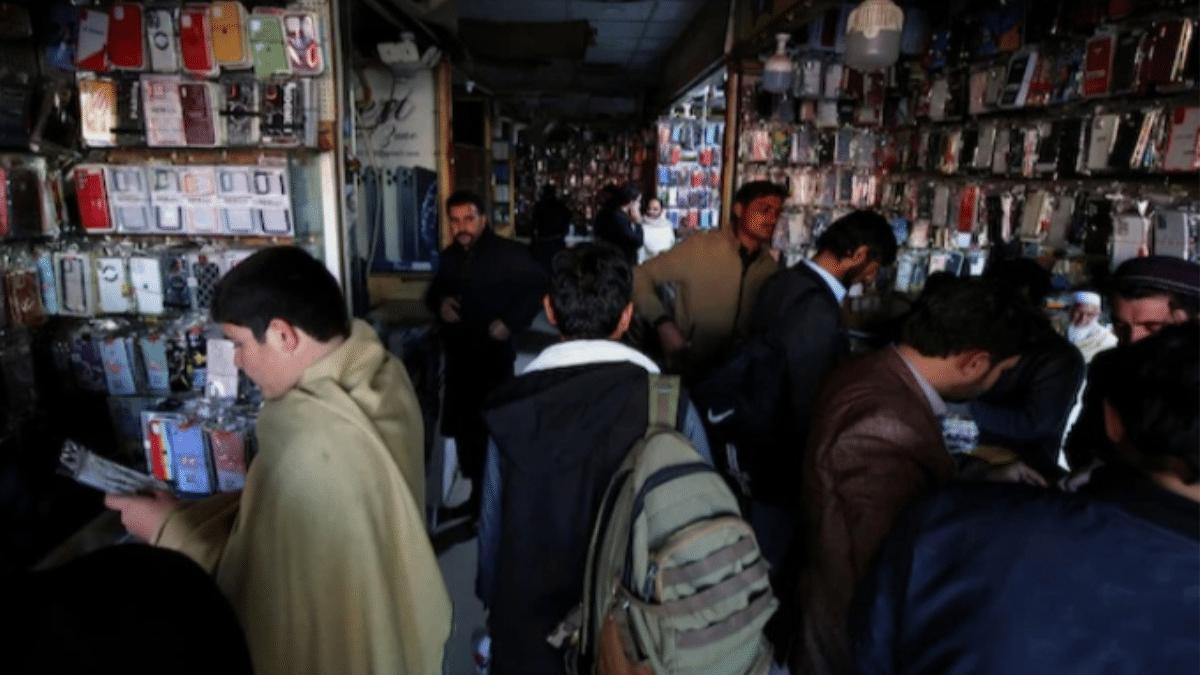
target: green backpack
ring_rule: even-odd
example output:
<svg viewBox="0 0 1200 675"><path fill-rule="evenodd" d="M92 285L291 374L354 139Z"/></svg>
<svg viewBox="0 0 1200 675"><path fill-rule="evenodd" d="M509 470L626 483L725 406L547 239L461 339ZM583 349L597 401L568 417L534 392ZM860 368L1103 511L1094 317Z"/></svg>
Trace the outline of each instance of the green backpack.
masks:
<svg viewBox="0 0 1200 675"><path fill-rule="evenodd" d="M679 403L679 379L650 375L648 433L634 445L612 479L601 504L588 553L578 634L578 670L603 674L630 673L733 675L767 673L772 653L762 629L777 607L768 579L768 564L761 556L753 532L741 516L738 502L723 479L697 453L687 438L672 429Z"/></svg>

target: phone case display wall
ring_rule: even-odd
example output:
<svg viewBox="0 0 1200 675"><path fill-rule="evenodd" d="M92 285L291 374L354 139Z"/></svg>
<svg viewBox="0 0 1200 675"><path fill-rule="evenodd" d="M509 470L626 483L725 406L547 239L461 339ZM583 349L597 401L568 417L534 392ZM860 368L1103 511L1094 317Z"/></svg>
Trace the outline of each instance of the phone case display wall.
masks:
<svg viewBox="0 0 1200 675"><path fill-rule="evenodd" d="M657 127L658 141L658 162L656 178L657 195L662 202L666 216L677 230L709 229L719 227L722 151L725 128L724 120L709 119L705 114L694 118L686 109L678 114L659 119Z"/></svg>
<svg viewBox="0 0 1200 675"><path fill-rule="evenodd" d="M1197 259L1197 132L1200 128L1194 10L1143 3L1009 3L1000 7L953 16L926 40L905 39L903 59L886 73L864 75L843 67L834 44L823 42L825 15L793 34L796 68L793 90L784 96L762 95L752 84L744 90L738 180L766 177L791 186L791 209L776 241L793 256L801 255L828 222L849 208L879 207L893 220L901 251L894 288L917 293L929 273L978 274L995 246L1030 257L1054 254L1060 258L1056 271L1067 285L1082 284L1133 256L1153 253ZM921 34L919 11L906 22L906 33Z"/></svg>
<svg viewBox="0 0 1200 675"><path fill-rule="evenodd" d="M317 145L318 103L312 78L325 72L324 40L318 13L274 7L258 7L250 14L240 2L214 2L210 4L154 5L117 1L106 7L79 8L75 63L78 80L83 142L87 147L214 147L223 146L312 147Z"/></svg>
<svg viewBox="0 0 1200 675"><path fill-rule="evenodd" d="M549 184L555 185L559 196L575 214L574 225L577 235L589 230L600 205L600 189L609 184L641 186L654 160L654 131L640 132L571 131L568 136L550 142L542 141L535 144L522 135L517 146L518 164L518 183L517 222L521 233L529 234L533 207L540 187Z"/></svg>

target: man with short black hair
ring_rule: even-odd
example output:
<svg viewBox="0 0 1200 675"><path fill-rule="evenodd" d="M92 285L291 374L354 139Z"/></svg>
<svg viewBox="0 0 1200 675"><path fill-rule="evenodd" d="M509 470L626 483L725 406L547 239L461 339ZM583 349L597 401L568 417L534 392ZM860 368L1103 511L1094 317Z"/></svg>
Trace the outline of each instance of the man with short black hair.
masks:
<svg viewBox="0 0 1200 675"><path fill-rule="evenodd" d="M1122 482L1088 485L1076 495L1012 486L953 486L930 497L903 518L889 538L878 564L860 590L851 625L858 674L867 675L905 675L930 672L981 675L1024 673L1200 673L1200 596L1195 590L1200 568L1200 330L1195 323L1169 326L1142 341L1112 349L1114 384L1103 404L1106 430L1115 452L1104 459L1118 467Z"/></svg>
<svg viewBox="0 0 1200 675"><path fill-rule="evenodd" d="M952 283L931 294L906 322L901 343L848 362L832 372L818 399L801 476L802 524L805 558L800 574L800 638L792 650L794 674L812 675L849 672L850 665L845 621L853 590L866 573L888 531L901 512L912 503L960 474L943 440L940 418L945 412L945 400L966 401L989 389L1005 370L1013 366L1026 345L1033 319L1027 306L1008 291L977 279ZM995 470L976 460L964 460L964 475L1040 482L1036 473L1019 463Z"/></svg>
<svg viewBox="0 0 1200 675"><path fill-rule="evenodd" d="M634 268L634 304L639 315L655 327L669 366L682 372L686 381L694 381L715 364L723 361L735 344L749 335L751 312L763 283L780 268L769 248L788 192L785 187L766 181L751 181L737 189L732 207L733 222L719 230L696 232L668 250ZM677 296L673 307L667 307L657 293L660 285L673 285Z"/></svg>
<svg viewBox="0 0 1200 675"><path fill-rule="evenodd" d="M1111 304L1114 329L1120 344L1134 343L1156 333L1167 326L1187 322L1196 322L1200 311L1200 264L1165 256L1152 256L1128 260L1121 264L1113 274ZM1087 372L1087 385L1082 396L1082 408L1064 444L1064 453L1073 472L1072 484L1079 484L1098 463L1097 456L1112 448L1103 428L1103 401L1110 386L1107 382L1113 374L1106 352L1094 358Z"/></svg>
<svg viewBox="0 0 1200 675"><path fill-rule="evenodd" d="M624 253L632 265L636 261L636 256L644 241L644 234L641 222L639 193L631 185L611 185L605 189L606 198L595 218L593 229L596 240L609 243Z"/></svg>
<svg viewBox="0 0 1200 675"><path fill-rule="evenodd" d="M478 594L489 614L492 642L491 672L496 675L566 673L562 653L551 647L545 639L582 598L586 554L600 502L613 474L635 442L645 434L648 421L648 374L660 371L651 359L620 342L633 317L631 269L622 252L606 244L578 245L555 256L550 292L544 300L546 314L562 333L562 341L542 351L518 378L496 389L488 399L485 417L491 434L484 480L484 501L480 521ZM683 397L680 406L681 419L675 423L705 460L712 463L704 431L696 411Z"/></svg>
<svg viewBox="0 0 1200 675"><path fill-rule="evenodd" d="M440 323L445 352L445 384L441 431L447 437L453 437L462 474L472 482L472 493L466 506L471 518L477 518L487 433L481 415L483 400L492 389L512 378L515 355L514 336L528 327L540 309L540 299L546 290L546 274L524 245L495 235L488 226L481 197L468 191L457 191L445 201L452 243L440 253L438 270L427 292L425 301Z"/></svg>
<svg viewBox="0 0 1200 675"><path fill-rule="evenodd" d="M248 471L244 490L193 501L177 501L164 493L154 497L108 495L106 505L122 512L122 521L131 533L157 545L181 551L212 572L242 621L256 674L262 675L404 673L415 675L439 671L450 630L450 602L424 526L423 418L404 365L386 351L368 323L350 320L338 284L322 263L296 247L273 247L255 253L230 271L218 284L211 314L234 344L236 365L261 388L265 400L255 425L258 451Z"/></svg>

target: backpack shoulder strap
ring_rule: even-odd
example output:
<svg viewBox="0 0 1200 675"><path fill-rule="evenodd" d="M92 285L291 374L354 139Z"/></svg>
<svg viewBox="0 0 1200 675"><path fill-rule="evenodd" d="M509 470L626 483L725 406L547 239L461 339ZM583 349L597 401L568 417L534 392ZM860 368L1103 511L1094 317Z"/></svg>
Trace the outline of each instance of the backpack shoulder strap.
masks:
<svg viewBox="0 0 1200 675"><path fill-rule="evenodd" d="M663 429L674 429L679 410L680 394L680 380L678 376L655 374L651 372L648 376L648 417L647 432Z"/></svg>

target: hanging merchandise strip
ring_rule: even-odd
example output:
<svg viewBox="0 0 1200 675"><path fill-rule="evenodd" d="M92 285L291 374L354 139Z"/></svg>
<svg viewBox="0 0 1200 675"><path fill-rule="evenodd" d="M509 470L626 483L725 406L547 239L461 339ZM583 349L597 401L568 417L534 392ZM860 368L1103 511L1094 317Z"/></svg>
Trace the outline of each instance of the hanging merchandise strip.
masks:
<svg viewBox="0 0 1200 675"><path fill-rule="evenodd" d="M918 294L930 272L979 275L992 255L1056 256L1058 282L1071 286L1090 283L1129 257L1154 253L1197 260L1200 148L1194 11L1155 6L1103 25L1059 22L1057 31L1045 30L1042 7L1008 16L971 15L976 24L994 27L985 44L969 42L977 34L962 29L953 15L927 45L906 47L907 57L882 74L863 74L847 69L818 27L833 20L819 16L810 30L793 32L797 73L791 92L778 95L762 93L751 69L743 79L738 130L737 183L767 178L791 190L775 239L790 263L808 255L824 226L855 208L877 208L890 219L902 248L892 282L886 272L868 294L895 291Z"/></svg>

